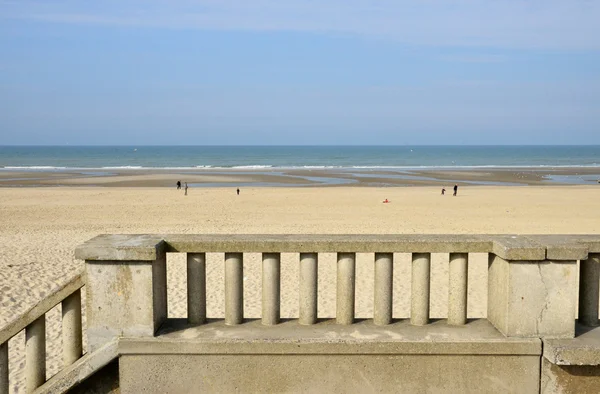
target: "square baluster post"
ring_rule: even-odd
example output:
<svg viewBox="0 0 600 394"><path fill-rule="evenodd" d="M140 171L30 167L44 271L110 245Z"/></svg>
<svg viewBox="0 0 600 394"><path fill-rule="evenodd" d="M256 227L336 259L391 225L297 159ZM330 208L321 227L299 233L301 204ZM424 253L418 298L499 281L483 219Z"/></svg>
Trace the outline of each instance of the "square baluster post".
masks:
<svg viewBox="0 0 600 394"><path fill-rule="evenodd" d="M76 257L86 261L86 304L88 347L89 352L93 352L100 347L118 337L152 337L167 318L166 255L164 242L159 238L136 235L101 235L76 248Z"/></svg>

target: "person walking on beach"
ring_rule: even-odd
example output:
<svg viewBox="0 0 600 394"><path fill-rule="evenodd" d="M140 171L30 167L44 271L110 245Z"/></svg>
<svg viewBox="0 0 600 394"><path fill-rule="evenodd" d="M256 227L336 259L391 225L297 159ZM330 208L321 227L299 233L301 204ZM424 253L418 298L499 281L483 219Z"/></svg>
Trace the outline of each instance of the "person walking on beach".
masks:
<svg viewBox="0 0 600 394"><path fill-rule="evenodd" d="M178 180L177 183L177 190L181 189L181 181Z"/></svg>
<svg viewBox="0 0 600 394"><path fill-rule="evenodd" d="M445 188L442 188L441 193L441 195L444 195L446 190Z"/></svg>
<svg viewBox="0 0 600 394"><path fill-rule="evenodd" d="M187 197L188 189L188 185L186 181L185 183L185 194Z"/></svg>
<svg viewBox="0 0 600 394"><path fill-rule="evenodd" d="M240 190L241 189L237 188L237 195L240 195Z"/></svg>
<svg viewBox="0 0 600 394"><path fill-rule="evenodd" d="M457 194L458 186L459 185L455 184L453 189L454 191L453 196L456 196Z"/></svg>

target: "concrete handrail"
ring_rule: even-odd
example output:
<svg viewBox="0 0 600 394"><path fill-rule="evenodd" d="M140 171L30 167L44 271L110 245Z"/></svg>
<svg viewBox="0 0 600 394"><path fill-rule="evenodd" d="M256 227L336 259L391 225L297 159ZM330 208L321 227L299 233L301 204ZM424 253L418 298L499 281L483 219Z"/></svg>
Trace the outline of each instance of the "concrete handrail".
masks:
<svg viewBox="0 0 600 394"><path fill-rule="evenodd" d="M451 235L447 234L415 235L339 235L323 234L319 235L225 234L195 235L168 234L158 235L100 235L88 241L76 249L75 256L79 259L92 261L97 260L112 261L133 260L154 261L160 253L169 252L193 253L198 252L241 252L278 253L295 252L299 253L348 252L358 253L366 252L459 253L491 253L508 260L519 260L536 261L548 259L559 260L586 259L588 253L600 253L600 235Z"/></svg>
<svg viewBox="0 0 600 394"><path fill-rule="evenodd" d="M81 289L85 284L85 277L79 273L48 295L40 302L12 321L0 330L0 394L8 393L9 382L8 375L8 356L9 352L8 341L22 330L26 331L26 372L27 392L31 392L42 385L46 380L46 371L45 314L57 305L62 302L63 355L64 367L69 366L81 357L82 351L81 302Z"/></svg>

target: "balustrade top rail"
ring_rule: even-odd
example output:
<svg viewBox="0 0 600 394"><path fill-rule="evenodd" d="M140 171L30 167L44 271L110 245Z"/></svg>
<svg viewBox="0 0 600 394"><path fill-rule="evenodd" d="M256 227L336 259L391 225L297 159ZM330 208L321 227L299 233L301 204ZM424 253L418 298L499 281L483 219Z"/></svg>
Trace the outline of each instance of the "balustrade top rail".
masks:
<svg viewBox="0 0 600 394"><path fill-rule="evenodd" d="M374 252L383 253L492 253L504 259L533 261L548 260L578 260L587 259L589 253L600 253L600 235L454 235L446 234L424 235L337 235L321 234L315 235L227 234L194 235L178 234L156 235L100 235L88 241L76 249L75 257L82 260L115 261L153 261L164 252L193 252L303 253L339 252L370 253Z"/></svg>

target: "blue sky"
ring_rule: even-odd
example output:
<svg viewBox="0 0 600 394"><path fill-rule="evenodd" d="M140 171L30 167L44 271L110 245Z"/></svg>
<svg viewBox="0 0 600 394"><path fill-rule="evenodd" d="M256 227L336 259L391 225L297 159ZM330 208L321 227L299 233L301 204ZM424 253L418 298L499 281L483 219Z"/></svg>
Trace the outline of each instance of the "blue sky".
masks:
<svg viewBox="0 0 600 394"><path fill-rule="evenodd" d="M343 1L274 1L110 0L106 1L0 0L0 144L384 144L600 144L600 1L449 0Z"/></svg>

